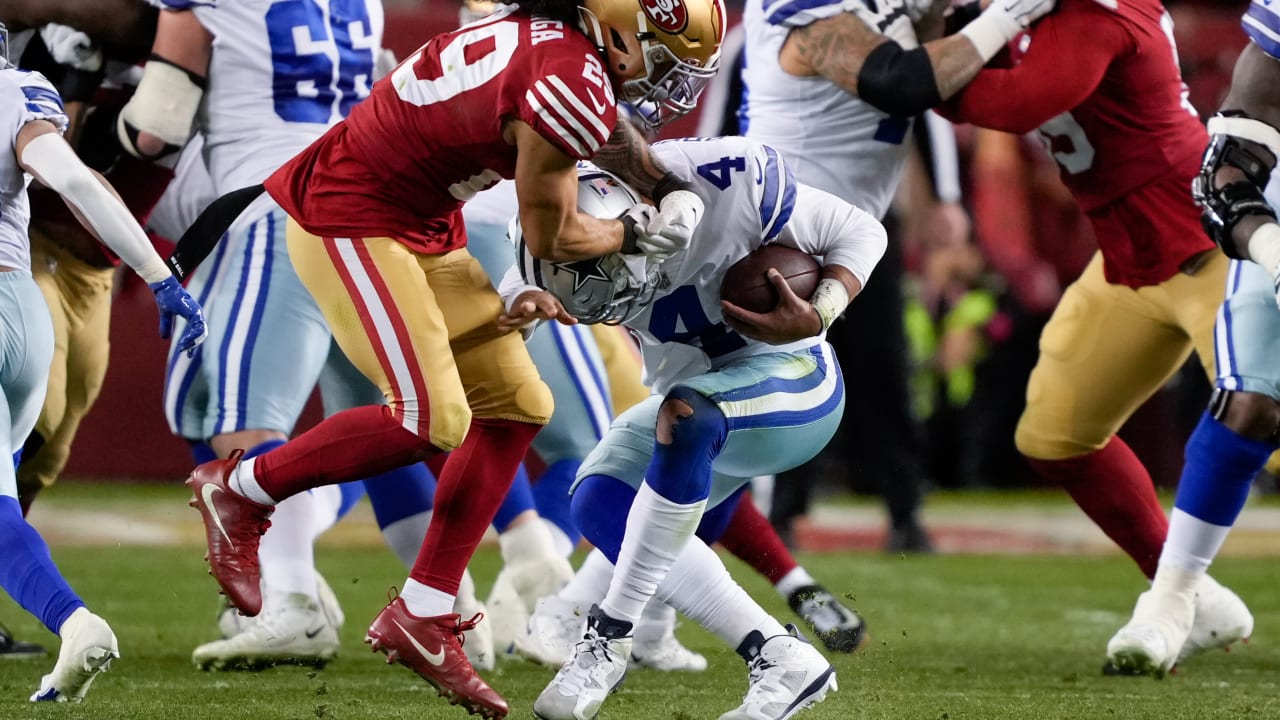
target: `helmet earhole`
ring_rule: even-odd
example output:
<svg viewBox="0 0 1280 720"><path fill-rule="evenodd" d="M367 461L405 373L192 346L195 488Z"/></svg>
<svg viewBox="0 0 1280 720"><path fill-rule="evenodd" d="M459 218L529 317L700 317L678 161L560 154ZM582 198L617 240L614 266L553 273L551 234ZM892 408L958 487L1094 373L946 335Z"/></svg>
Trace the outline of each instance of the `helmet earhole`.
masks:
<svg viewBox="0 0 1280 720"><path fill-rule="evenodd" d="M627 53L627 48L621 34L616 29L610 28L611 38L615 48L620 52Z"/></svg>

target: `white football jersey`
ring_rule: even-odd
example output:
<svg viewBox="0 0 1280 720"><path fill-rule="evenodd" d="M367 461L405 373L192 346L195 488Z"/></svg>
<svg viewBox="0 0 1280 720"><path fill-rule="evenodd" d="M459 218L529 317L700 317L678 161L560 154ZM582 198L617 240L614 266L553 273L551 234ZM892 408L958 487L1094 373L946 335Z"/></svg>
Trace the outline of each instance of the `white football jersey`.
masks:
<svg viewBox="0 0 1280 720"><path fill-rule="evenodd" d="M694 184L705 205L705 213L694 232L688 248L661 265L666 282L650 303L625 325L637 334L642 348L646 382L657 392L665 392L681 380L711 370L743 356L797 350L816 344L820 336L779 347L747 338L730 330L724 322L720 307L720 286L727 269L764 243L779 242L818 256L830 250L836 241L867 232L884 234L873 218L830 194L799 184L776 150L742 137L666 140L653 145L653 154L665 168ZM850 268L864 284L879 255L878 251L861 266Z"/></svg>
<svg viewBox="0 0 1280 720"><path fill-rule="evenodd" d="M919 46L913 23L922 18L932 1L928 0L747 0L743 20L746 29L742 134L774 147L785 155L797 176L805 183L827 191L881 218L887 213L905 165L912 119L890 116L820 76L798 77L783 71L777 59L790 30L849 11L908 50Z"/></svg>
<svg viewBox="0 0 1280 720"><path fill-rule="evenodd" d="M211 203L219 197L216 192L203 157L204 139L200 134L196 134L188 142L179 155L174 168L174 176L147 218L147 230L175 243Z"/></svg>
<svg viewBox="0 0 1280 720"><path fill-rule="evenodd" d="M8 151L0 154L0 266L21 269L30 269L30 246L28 233L30 220L30 207L27 188L32 178L18 164L15 145L19 130L31 121L44 120L52 122L60 132L65 131L68 121L60 96L50 82L41 74L8 67L0 70L0 123L8 143Z"/></svg>
<svg viewBox="0 0 1280 720"><path fill-rule="evenodd" d="M206 140L206 158L219 195L260 182L349 113L354 104L368 96L373 79L375 59L380 52L384 18L380 0L216 0L195 6L196 17L214 37L208 87L199 115L200 129ZM190 6L187 0L163 0L169 4Z"/></svg>

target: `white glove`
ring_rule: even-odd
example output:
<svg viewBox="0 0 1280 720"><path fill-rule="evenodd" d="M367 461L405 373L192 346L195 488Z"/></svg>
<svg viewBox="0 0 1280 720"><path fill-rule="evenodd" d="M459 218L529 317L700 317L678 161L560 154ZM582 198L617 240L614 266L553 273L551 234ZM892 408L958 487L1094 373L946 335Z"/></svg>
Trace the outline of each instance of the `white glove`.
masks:
<svg viewBox="0 0 1280 720"><path fill-rule="evenodd" d="M688 190L678 190L669 193L662 200L656 213L651 215L645 225L637 224L637 247L648 257L660 263L688 247L693 233L704 213L704 203L698 195Z"/></svg>
<svg viewBox="0 0 1280 720"><path fill-rule="evenodd" d="M985 62L989 61L1020 33L1036 20L1048 14L1055 6L1056 0L995 0L974 20L962 28L958 33L969 38Z"/></svg>
<svg viewBox="0 0 1280 720"><path fill-rule="evenodd" d="M78 70L94 72L102 68L103 57L101 52L86 34L68 26L57 24L47 24L40 29L41 37L53 59L60 64L70 66Z"/></svg>

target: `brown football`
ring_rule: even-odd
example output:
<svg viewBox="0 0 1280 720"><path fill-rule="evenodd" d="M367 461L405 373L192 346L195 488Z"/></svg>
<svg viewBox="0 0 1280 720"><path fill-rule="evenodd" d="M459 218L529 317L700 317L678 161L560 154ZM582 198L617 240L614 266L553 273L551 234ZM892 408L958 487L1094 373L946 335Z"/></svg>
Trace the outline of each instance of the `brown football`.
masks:
<svg viewBox="0 0 1280 720"><path fill-rule="evenodd" d="M770 268L777 269L787 280L792 290L801 298L809 299L815 290L821 277L821 266L813 257L797 249L777 244L762 245L726 270L720 290L721 298L752 312L765 313L774 309L778 302L778 292L766 275Z"/></svg>

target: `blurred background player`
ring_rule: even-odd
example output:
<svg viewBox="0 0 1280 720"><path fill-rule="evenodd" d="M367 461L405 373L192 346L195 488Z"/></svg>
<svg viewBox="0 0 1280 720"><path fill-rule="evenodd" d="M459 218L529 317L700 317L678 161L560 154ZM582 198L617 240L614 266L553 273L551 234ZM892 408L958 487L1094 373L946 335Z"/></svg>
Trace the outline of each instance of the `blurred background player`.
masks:
<svg viewBox="0 0 1280 720"><path fill-rule="evenodd" d="M834 684L834 671L821 655L773 620L735 584L709 546L693 536L707 508L719 505L746 485L747 468L778 472L809 458L833 435L844 403L839 368L819 337L860 288L884 249L883 227L867 215L820 192L798 187L775 150L738 138L662 142L653 148L665 165L693 183L708 205L707 231L696 232L689 249L658 266L626 266L617 255L577 263L549 264L526 258L519 269L526 282L541 281L581 320L623 322L638 334L655 394L620 416L581 467L573 512L588 539L616 566L605 598L589 610L585 635L535 704L535 714L547 720L594 716L606 696L622 682L641 614L656 594L736 648L751 667L750 686L742 707L725 717L783 717L822 698ZM774 312L758 316L727 305L722 319L719 289L725 270L761 244L774 240L826 258L827 266L813 305L796 297L775 274L782 300ZM603 174L585 174L581 203L607 216L633 192ZM512 309L504 322L514 326L535 315L536 292L513 286L510 273L502 287ZM625 291L603 292L601 286L617 288L617 275L633 278Z"/></svg>
<svg viewBox="0 0 1280 720"><path fill-rule="evenodd" d="M7 48L0 47L0 89L12 151L0 165L4 187L0 217L0 262L4 282L3 314L9 340L0 377L6 411L4 454L14 456L34 426L44 394L53 352L53 329L47 307L31 276L27 226L30 216L26 189L33 176L62 196L94 234L112 247L153 289L160 312L161 336L171 333L175 314L189 321L179 341L185 352L193 350L205 338L204 318L198 305L180 286L108 183L84 165L61 136L68 123L60 97L44 76L8 67ZM0 585L25 609L63 639L57 662L31 699L35 701L82 701L93 679L119 655L116 638L104 620L89 612L55 567L42 537L23 519L11 464L0 464L0 531L7 561L0 565ZM0 42L8 43L4 27L0 24Z"/></svg>
<svg viewBox="0 0 1280 720"><path fill-rule="evenodd" d="M786 154L799 180L830 192L883 220L896 190L907 156L912 118L956 92L1025 27L1052 8L1053 0L1019 0L991 4L960 36L940 37L945 4L924 0L818 0L748 0L745 11L744 104L739 116L741 132ZM901 247L891 242L876 282L833 334L832 342L853 378L876 378L866 384L864 401L851 408L841 432L864 449L851 464L874 478L874 486L901 488L883 493L892 500L890 546L902 549L928 550L929 544L915 517L923 480L917 436L908 401L906 345L902 320Z"/></svg>
<svg viewBox="0 0 1280 720"><path fill-rule="evenodd" d="M1121 669L1160 676L1204 645L1203 632L1197 630L1206 603L1215 600L1204 592L1207 571L1243 507L1253 481L1280 442L1280 379L1274 363L1280 342L1280 227L1276 222L1276 197L1271 180L1280 151L1280 14L1266 2L1254 0L1241 21L1250 41L1236 61L1231 87L1218 112L1209 122L1210 139L1192 190L1202 209L1203 228L1231 259L1226 300L1219 313L1215 332L1217 381L1209 406L1186 445L1186 458L1164 544L1150 590L1140 594L1131 619L1108 643L1108 659ZM1252 618L1244 613L1230 632L1247 637L1252 629Z"/></svg>
<svg viewBox="0 0 1280 720"><path fill-rule="evenodd" d="M1011 68L987 68L943 108L947 117L1002 131L1024 133L1037 128L1049 145L1066 184L1093 225L1100 249L1080 279L1068 288L1042 335L1040 357L1027 388L1027 406L1015 433L1018 448L1043 477L1063 486L1088 516L1152 578L1168 524L1147 470L1116 432L1123 422L1179 369L1194 348L1207 375L1211 373L1215 356L1214 322L1226 281L1227 261L1200 229L1197 211L1187 191L1206 140L1205 132L1184 93L1168 14L1157 0L1137 0L1114 7L1091 0L1062 0L1057 9L1030 30L1025 52ZM1194 649L1228 646L1246 634L1253 618L1236 595L1209 578L1200 583ZM1087 35L1091 50L1068 68L1061 63L1062 52Z"/></svg>
<svg viewBox="0 0 1280 720"><path fill-rule="evenodd" d="M493 322L502 306L481 270L463 249L467 238L458 214L463 201L504 176L516 178L526 236L537 253L564 258L624 248L653 256L666 256L684 244L701 211L699 200L649 160L647 145L622 123L614 133L613 82L631 99L655 98L654 119L691 110L704 79L712 73L723 28L723 8L713 1L690 6L687 25L648 25L647 14L630 1L583 11L589 35L581 33L577 4L505 7L477 24L436 37L373 89L370 99L266 182L272 197L290 207L289 257L320 305L343 351L388 397L388 408L371 406L338 413L288 444L250 460L206 463L189 480L205 521L214 575L240 610L256 615L261 605L256 546L275 502L310 488L398 467L444 449L452 452L438 477L435 512L411 578L370 627L368 639L469 710L504 717L507 703L477 676L458 644L471 623L451 612L460 577L536 431L551 412L551 398L517 337L497 335ZM592 219L574 212L575 160L598 153L660 199L658 212L639 207L630 224ZM481 38L494 54L487 76L463 72L464 62L441 63ZM441 94L442 83L477 83L470 92ZM441 67L457 70L426 81L417 74ZM476 123L456 122L470 112Z"/></svg>

